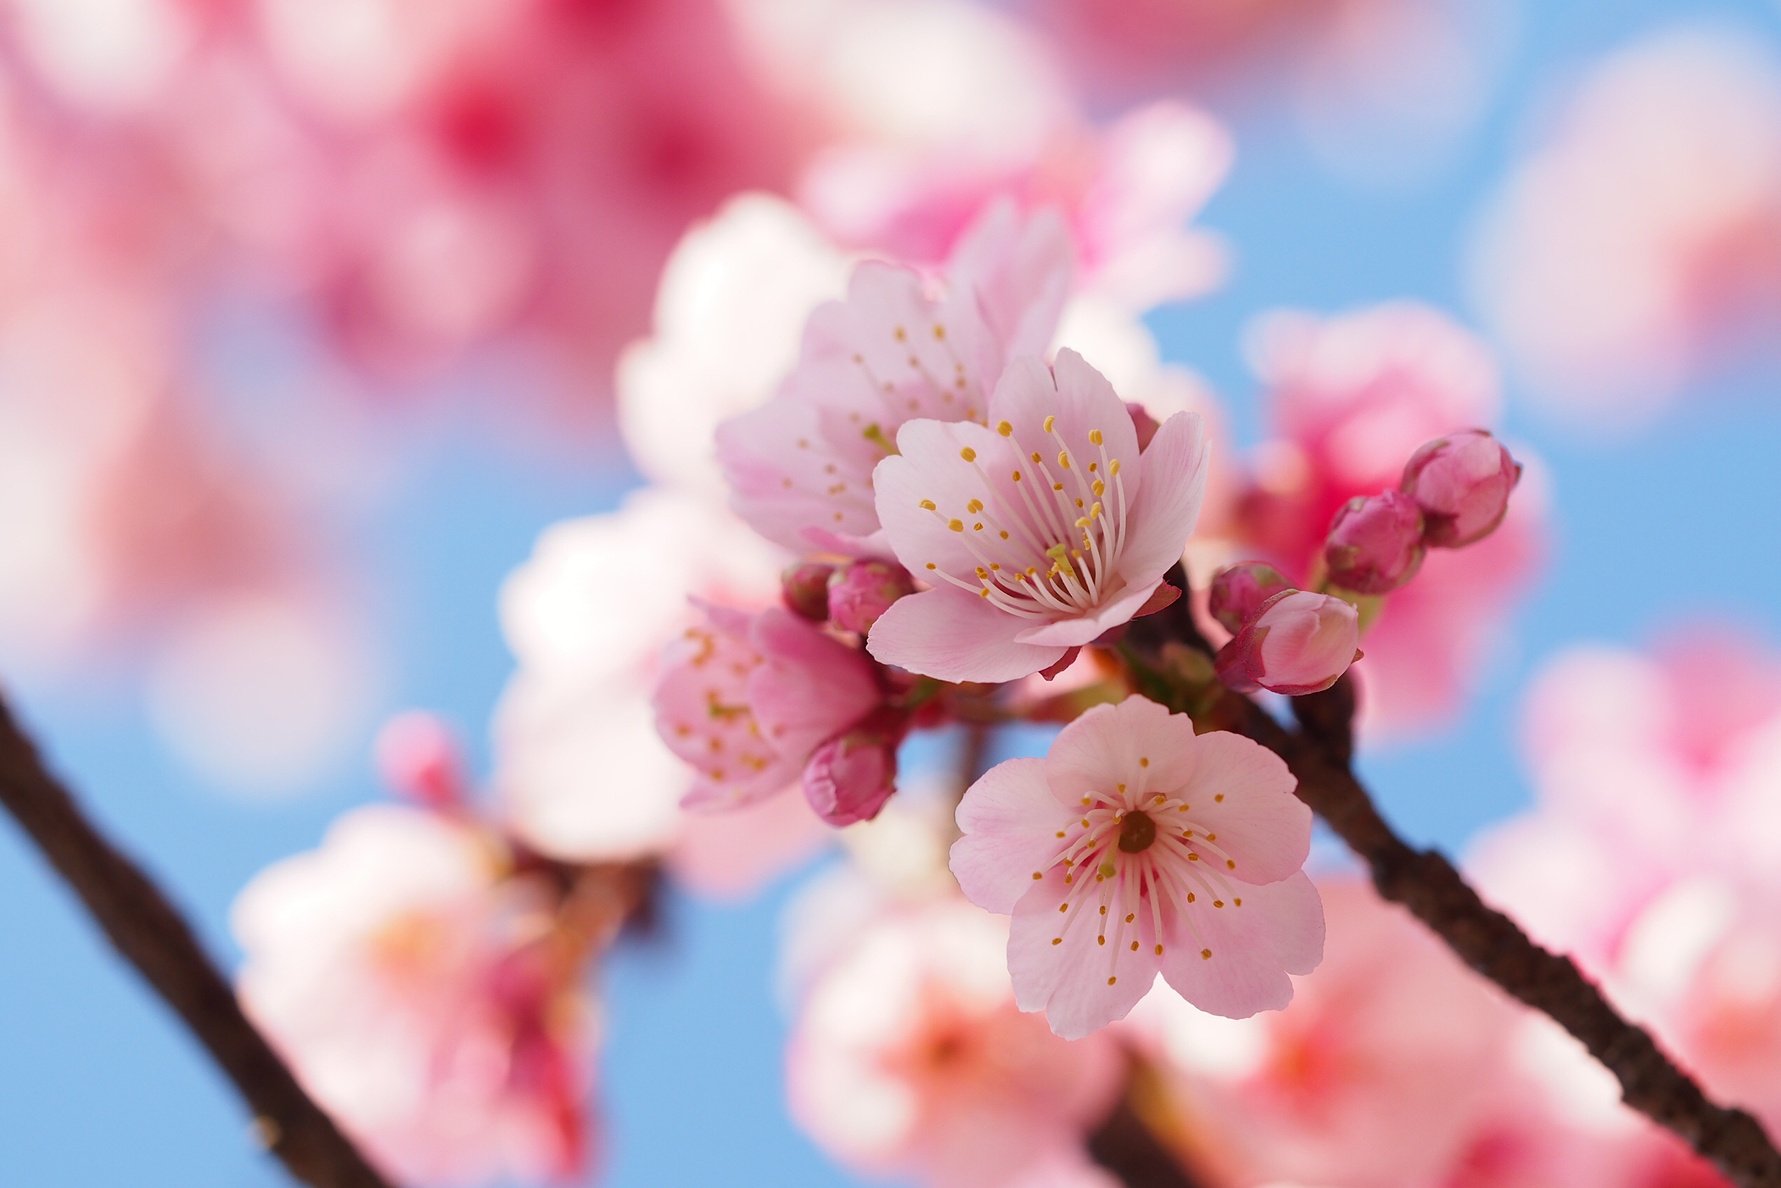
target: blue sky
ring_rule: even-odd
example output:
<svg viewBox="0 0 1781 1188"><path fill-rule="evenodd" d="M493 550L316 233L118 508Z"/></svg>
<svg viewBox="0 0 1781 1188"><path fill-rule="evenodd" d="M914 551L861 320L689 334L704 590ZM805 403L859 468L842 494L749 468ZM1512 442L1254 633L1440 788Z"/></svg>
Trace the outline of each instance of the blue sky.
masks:
<svg viewBox="0 0 1781 1188"><path fill-rule="evenodd" d="M1536 447L1552 473L1556 537L1550 566L1516 613L1516 633L1460 726L1362 761L1389 814L1410 836L1452 847L1525 801L1513 743L1518 692L1544 656L1580 638L1640 644L1668 625L1707 615L1729 617L1781 642L1781 538L1770 522L1781 501L1781 376L1731 376L1699 411L1623 441L1584 440L1533 413L1512 389L1509 434ZM1237 245L1237 272L1221 293L1154 318L1168 357L1196 366L1227 397L1238 434L1252 439L1259 422L1237 345L1239 328L1258 310L1284 304L1331 311L1390 297L1420 297L1472 321L1461 276L1466 235L1479 206L1514 154L1553 73L1645 31L1708 15L1781 46L1781 6L1644 1L1612 4L1530 6L1487 115L1452 161L1418 186L1380 194L1335 179L1281 129L1238 122L1239 164L1205 218ZM0 1183L241 1188L285 1182L246 1142L247 1121L221 1077L105 947L10 827L0 834ZM846 1182L785 1118L780 1067L784 1025L771 996L778 914L790 890L782 886L750 906L722 908L677 900L662 944L623 954L610 966L604 1080L607 1183L636 1187L770 1182L790 1186ZM610 465L562 457L548 467L466 432L430 438L400 497L377 509L358 542L383 589L375 610L394 672L363 738L386 712L419 705L445 712L477 743L510 664L493 613L496 587L550 520L610 507L629 479ZM232 897L260 867L313 843L341 808L379 795L367 759L344 762L307 796L271 803L238 800L206 786L163 750L126 684L93 689L24 685L7 691L109 830L159 874L224 961L235 961L225 922Z"/></svg>

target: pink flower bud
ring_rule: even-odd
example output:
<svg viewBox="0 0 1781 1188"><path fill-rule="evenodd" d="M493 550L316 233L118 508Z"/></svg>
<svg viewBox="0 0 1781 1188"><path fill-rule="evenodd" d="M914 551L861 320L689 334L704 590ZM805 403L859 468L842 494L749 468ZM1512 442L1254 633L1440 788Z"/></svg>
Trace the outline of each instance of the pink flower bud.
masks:
<svg viewBox="0 0 1781 1188"><path fill-rule="evenodd" d="M1160 427L1159 422L1138 402L1128 401L1124 404L1131 418L1137 437L1137 443L1140 450L1147 449Z"/></svg>
<svg viewBox="0 0 1781 1188"><path fill-rule="evenodd" d="M1384 594L1403 585L1416 573L1426 552L1422 541L1425 520L1416 502L1401 492L1388 491L1377 496L1353 498L1335 514L1325 545L1324 558L1330 581L1345 589L1368 595Z"/></svg>
<svg viewBox="0 0 1781 1188"><path fill-rule="evenodd" d="M832 624L841 629L866 634L894 601L914 592L914 584L907 570L894 562L871 560L852 562L834 572L827 587L827 612Z"/></svg>
<svg viewBox="0 0 1781 1188"><path fill-rule="evenodd" d="M1355 606L1334 596L1288 589L1270 597L1215 658L1219 676L1228 687L1245 692L1260 688L1295 696L1317 692L1332 686L1358 657L1359 619Z"/></svg>
<svg viewBox="0 0 1781 1188"><path fill-rule="evenodd" d="M825 621L829 614L828 584L837 567L826 563L805 561L793 564L783 571L781 577L782 600L787 609L805 619L819 623Z"/></svg>
<svg viewBox="0 0 1781 1188"><path fill-rule="evenodd" d="M1420 447L1407 463L1401 485L1403 491L1421 507L1425 518L1425 541L1430 547L1456 548L1476 542L1492 532L1506 515L1510 493L1518 482L1523 468L1493 436L1485 430L1468 430L1431 441Z"/></svg>
<svg viewBox="0 0 1781 1188"><path fill-rule="evenodd" d="M1263 562L1245 561L1226 567L1214 575L1209 594L1209 611L1215 620L1233 633L1240 631L1244 623L1252 619L1262 603L1278 592L1291 588L1290 583L1277 569Z"/></svg>
<svg viewBox="0 0 1781 1188"><path fill-rule="evenodd" d="M411 710L390 719L379 732L374 743L375 763L384 782L407 799L432 808L448 808L461 804L466 796L463 769L456 739L450 728L435 715Z"/></svg>
<svg viewBox="0 0 1781 1188"><path fill-rule="evenodd" d="M803 782L804 794L815 813L827 823L839 827L875 818L895 790L897 735L866 727L847 732L819 746L804 769Z"/></svg>

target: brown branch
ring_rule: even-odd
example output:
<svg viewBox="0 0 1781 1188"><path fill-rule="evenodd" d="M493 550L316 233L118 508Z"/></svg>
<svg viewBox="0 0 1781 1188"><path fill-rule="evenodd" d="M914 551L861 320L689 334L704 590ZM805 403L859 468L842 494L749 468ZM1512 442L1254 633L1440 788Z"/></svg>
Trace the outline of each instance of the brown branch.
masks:
<svg viewBox="0 0 1781 1188"><path fill-rule="evenodd" d="M1619 1080L1624 1103L1681 1137L1735 1183L1750 1188L1781 1187L1781 1155L1753 1116L1743 1110L1718 1105L1661 1050L1647 1031L1623 1018L1571 960L1540 947L1510 918L1485 904L1443 854L1410 846L1389 826L1349 766L1352 682L1347 677L1329 692L1295 700L1294 709L1302 730L1290 732L1245 697L1240 730L1280 754L1299 778L1298 795L1366 862L1380 895L1409 909L1479 974L1530 1007L1555 1020Z"/></svg>
<svg viewBox="0 0 1781 1188"><path fill-rule="evenodd" d="M4 702L0 700L0 800L63 879L74 890L115 948L180 1017L237 1087L253 1112L256 1132L296 1178L317 1188L390 1188L310 1097L244 1014L227 980L208 958L185 921L143 871L106 841L85 817L63 785L44 766L32 742L21 731Z"/></svg>
<svg viewBox="0 0 1781 1188"><path fill-rule="evenodd" d="M1680 1137L1743 1188L1781 1188L1781 1154L1753 1116L1741 1109L1719 1106L1658 1047L1648 1031L1624 1019L1570 959L1537 946L1513 920L1485 904L1444 855L1410 846L1388 825L1351 769L1354 686L1349 676L1325 693L1292 699L1298 732L1284 727L1250 698L1216 688L1185 691L1166 669L1169 648L1184 648L1212 654L1184 599L1160 613L1134 622L1126 654L1139 690L1180 710L1193 709L1217 728L1237 730L1281 755L1299 780L1297 793L1367 865L1379 894L1411 911L1475 971L1518 1000L1556 1021L1618 1079L1624 1103ZM1186 574L1178 567L1169 578L1186 589Z"/></svg>

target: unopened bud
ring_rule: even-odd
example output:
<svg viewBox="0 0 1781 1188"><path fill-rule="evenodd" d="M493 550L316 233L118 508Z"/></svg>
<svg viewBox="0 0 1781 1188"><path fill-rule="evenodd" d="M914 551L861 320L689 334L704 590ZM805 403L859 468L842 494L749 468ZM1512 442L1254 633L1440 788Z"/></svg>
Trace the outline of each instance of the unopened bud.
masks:
<svg viewBox="0 0 1781 1188"><path fill-rule="evenodd" d="M1286 578L1272 566L1260 561L1244 561L1224 568L1214 575L1209 593L1209 611L1214 619L1234 634L1255 615L1261 604L1276 593L1291 588Z"/></svg>
<svg viewBox="0 0 1781 1188"><path fill-rule="evenodd" d="M1494 436L1483 430L1468 430L1431 441L1420 447L1407 463L1401 485L1403 491L1420 506L1425 518L1425 541L1430 547L1455 548L1476 542L1492 532L1506 515L1511 492L1520 479L1522 468Z"/></svg>
<svg viewBox="0 0 1781 1188"><path fill-rule="evenodd" d="M822 820L839 828L876 817L895 790L898 736L874 729L862 728L845 733L819 746L804 769L803 788L808 803Z"/></svg>
<svg viewBox="0 0 1781 1188"><path fill-rule="evenodd" d="M455 735L441 719L430 713L410 710L391 719L379 731L374 744L375 764L385 784L407 799L434 808L446 808L462 804L465 792L462 763Z"/></svg>
<svg viewBox="0 0 1781 1188"><path fill-rule="evenodd" d="M1325 544L1324 559L1329 578L1337 586L1362 594L1384 594L1405 584L1418 571L1424 555L1422 512L1412 499L1400 492L1392 491L1369 497L1357 497L1342 507L1334 518Z"/></svg>
<svg viewBox="0 0 1781 1188"><path fill-rule="evenodd" d="M793 564L783 571L781 577L782 600L787 609L805 619L819 623L827 620L829 612L828 584L836 566L819 562L805 561Z"/></svg>
<svg viewBox="0 0 1781 1188"><path fill-rule="evenodd" d="M1290 589L1270 597L1215 658L1219 677L1228 687L1245 692L1260 688L1295 697L1331 687L1358 656L1359 623L1356 608L1339 597Z"/></svg>
<svg viewBox="0 0 1781 1188"><path fill-rule="evenodd" d="M895 562L869 560L852 562L836 570L829 579L827 590L827 614L832 623L843 630L866 634L881 615L898 599L914 592L914 583L906 569Z"/></svg>

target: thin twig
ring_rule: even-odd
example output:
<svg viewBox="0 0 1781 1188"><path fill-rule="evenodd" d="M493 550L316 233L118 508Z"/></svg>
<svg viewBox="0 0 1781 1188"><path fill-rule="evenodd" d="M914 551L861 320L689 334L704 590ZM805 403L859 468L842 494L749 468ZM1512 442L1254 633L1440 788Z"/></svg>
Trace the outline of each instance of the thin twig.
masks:
<svg viewBox="0 0 1781 1188"><path fill-rule="evenodd" d="M147 875L96 831L59 780L46 770L32 742L21 731L4 702L0 700L0 800L63 879L74 890L112 944L186 1024L236 1086L253 1112L256 1132L296 1178L317 1188L389 1188L388 1184L309 1097L242 1010L227 980L210 960L181 916Z"/></svg>

